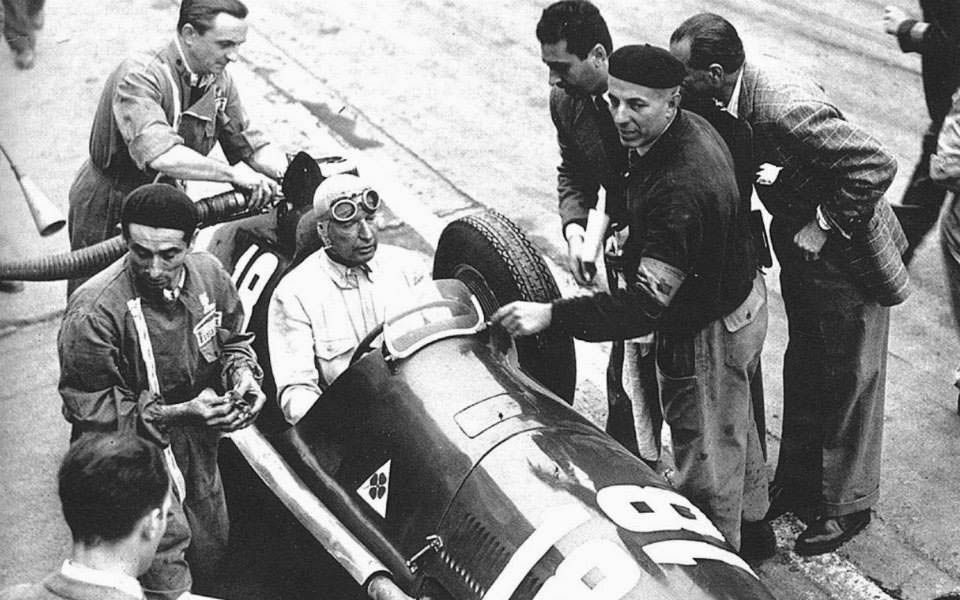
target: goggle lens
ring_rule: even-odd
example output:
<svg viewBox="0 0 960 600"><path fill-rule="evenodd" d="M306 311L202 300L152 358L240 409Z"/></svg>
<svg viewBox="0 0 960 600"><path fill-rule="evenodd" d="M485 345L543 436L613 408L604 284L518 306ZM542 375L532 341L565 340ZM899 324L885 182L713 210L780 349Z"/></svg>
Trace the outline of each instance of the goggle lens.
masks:
<svg viewBox="0 0 960 600"><path fill-rule="evenodd" d="M333 202L330 209L331 214L334 220L345 223L352 221L357 215L362 207L366 212L371 213L375 212L381 207L381 200L379 194L375 191L371 189L366 190L348 197L338 199Z"/></svg>

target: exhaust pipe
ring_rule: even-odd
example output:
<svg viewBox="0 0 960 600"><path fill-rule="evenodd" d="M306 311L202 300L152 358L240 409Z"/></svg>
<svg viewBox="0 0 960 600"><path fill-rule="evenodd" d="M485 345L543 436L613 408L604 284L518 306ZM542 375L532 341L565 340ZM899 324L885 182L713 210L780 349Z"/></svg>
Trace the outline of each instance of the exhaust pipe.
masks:
<svg viewBox="0 0 960 600"><path fill-rule="evenodd" d="M0 261L0 281L51 281L89 276L98 272L124 255L128 251L123 237L119 235L101 242L81 249L57 254L12 261ZM258 213L247 209L248 197L237 191L230 191L200 200L196 203L200 216L201 227L207 226L217 223L244 218Z"/></svg>
<svg viewBox="0 0 960 600"><path fill-rule="evenodd" d="M255 425L227 434L255 472L261 479L326 550L374 600L414 600L403 592L393 580L387 567L368 549L356 537L307 487L300 478L284 461Z"/></svg>

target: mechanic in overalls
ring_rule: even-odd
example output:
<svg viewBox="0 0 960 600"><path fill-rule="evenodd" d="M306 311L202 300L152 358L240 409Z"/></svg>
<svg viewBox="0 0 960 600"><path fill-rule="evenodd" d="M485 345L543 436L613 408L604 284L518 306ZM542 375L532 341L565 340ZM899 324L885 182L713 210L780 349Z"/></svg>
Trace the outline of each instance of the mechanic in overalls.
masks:
<svg viewBox="0 0 960 600"><path fill-rule="evenodd" d="M94 117L89 144L90 157L78 173L69 193L68 225L71 249L83 248L116 235L121 200L136 187L162 178L225 182L250 192L255 208L270 202L280 191L275 179L281 178L288 163L284 154L258 131L251 128L234 83L225 67L238 58L238 48L247 38L247 8L238 0L183 0L175 38L165 47L127 59L108 77ZM207 156L218 140L229 164ZM68 296L84 280L74 279L68 285Z"/></svg>
<svg viewBox="0 0 960 600"><path fill-rule="evenodd" d="M235 286L216 258L206 252L190 252L199 221L196 206L182 190L166 184L149 184L134 190L122 204L121 227L129 254L86 282L70 297L57 342L61 369L59 386L65 418L73 425L73 439L91 432L123 432L143 437L163 448L176 495L167 530L151 568L140 578L148 600L176 598L188 591L209 594L227 544L228 522L224 493L217 464L218 443L222 433L248 426L262 408L265 398L259 384L263 375L251 346L253 334L243 332L243 310Z"/></svg>

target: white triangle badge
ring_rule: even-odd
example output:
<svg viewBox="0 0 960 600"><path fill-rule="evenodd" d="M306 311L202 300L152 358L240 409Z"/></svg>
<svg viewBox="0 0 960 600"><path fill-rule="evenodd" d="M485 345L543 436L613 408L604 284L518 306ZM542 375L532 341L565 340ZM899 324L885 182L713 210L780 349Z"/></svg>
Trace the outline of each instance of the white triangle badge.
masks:
<svg viewBox="0 0 960 600"><path fill-rule="evenodd" d="M386 518L387 503L389 494L390 472L392 460L387 460L380 468L364 481L364 482L356 491L381 517Z"/></svg>

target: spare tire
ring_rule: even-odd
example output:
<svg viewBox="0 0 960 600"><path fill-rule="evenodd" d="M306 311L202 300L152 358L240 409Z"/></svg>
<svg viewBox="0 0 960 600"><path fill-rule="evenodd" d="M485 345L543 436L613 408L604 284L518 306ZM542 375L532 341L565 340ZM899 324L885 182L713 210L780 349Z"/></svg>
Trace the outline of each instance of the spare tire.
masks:
<svg viewBox="0 0 960 600"><path fill-rule="evenodd" d="M440 236L435 255L433 273L434 279L453 278L462 280L479 299L487 318L499 307L515 300L549 302L561 297L556 282L541 256L518 227L502 214L489 210L484 212L458 219L447 225ZM516 344L521 368L567 402L572 404L576 382L576 361L573 339L548 328L539 335L516 338Z"/></svg>

